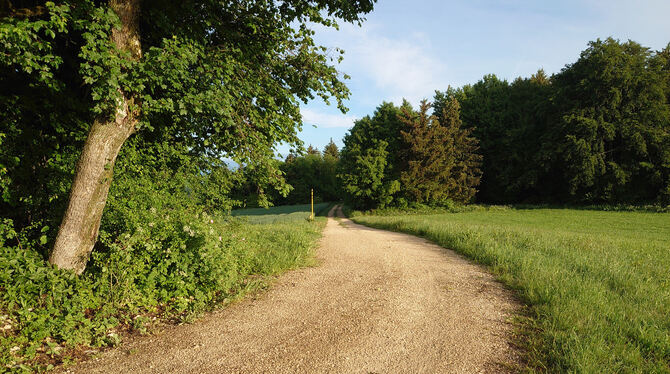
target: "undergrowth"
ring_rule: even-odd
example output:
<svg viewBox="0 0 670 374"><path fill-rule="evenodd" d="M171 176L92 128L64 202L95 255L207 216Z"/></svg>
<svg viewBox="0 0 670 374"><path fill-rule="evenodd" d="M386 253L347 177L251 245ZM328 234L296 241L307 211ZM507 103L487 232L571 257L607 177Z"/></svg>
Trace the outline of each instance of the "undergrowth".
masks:
<svg viewBox="0 0 670 374"><path fill-rule="evenodd" d="M125 333L132 332L145 333L150 326L158 321L186 320L241 292L259 277L274 275L291 268L308 264L312 247L323 224L323 218L316 223L300 222L250 225L201 214L186 222L178 218L171 218L151 228L125 237L112 245L108 252L96 253L88 267L92 269L81 276L50 267L37 252L9 244L15 235L5 222L0 240L0 297L0 361L7 370L20 372L43 368L69 360L86 349L117 345Z"/></svg>
<svg viewBox="0 0 670 374"><path fill-rule="evenodd" d="M46 262L46 251L52 244L56 230L52 227L35 225L29 229L18 230L10 218L0 220L0 357L0 371L15 372L40 371L87 356L103 347L116 346L127 334L146 333L156 324L164 322L190 321L200 313L237 297L244 292L263 286L270 277L291 268L310 264L311 253L325 221L322 217L315 222L275 220L271 223L250 224L227 213L235 203L226 197L235 177L224 165L216 166L216 160L206 160L207 174L186 151L170 144L142 149L132 142L125 147L115 170L115 177L104 214L98 242L82 276L54 268Z"/></svg>

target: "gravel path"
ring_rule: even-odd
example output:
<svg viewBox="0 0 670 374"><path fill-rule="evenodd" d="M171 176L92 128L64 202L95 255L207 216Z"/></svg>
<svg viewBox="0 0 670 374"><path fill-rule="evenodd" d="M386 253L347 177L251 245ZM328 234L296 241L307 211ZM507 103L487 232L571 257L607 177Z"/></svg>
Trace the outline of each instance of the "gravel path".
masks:
<svg viewBox="0 0 670 374"><path fill-rule="evenodd" d="M75 373L453 373L497 373L518 360L509 340L512 327L508 321L518 308L517 302L482 268L472 264L456 254L412 236L364 227L345 219L329 218L317 255L320 266L293 271L279 278L272 288L257 298L244 301L208 315L193 324L169 327L157 335L141 338L68 370Z"/></svg>

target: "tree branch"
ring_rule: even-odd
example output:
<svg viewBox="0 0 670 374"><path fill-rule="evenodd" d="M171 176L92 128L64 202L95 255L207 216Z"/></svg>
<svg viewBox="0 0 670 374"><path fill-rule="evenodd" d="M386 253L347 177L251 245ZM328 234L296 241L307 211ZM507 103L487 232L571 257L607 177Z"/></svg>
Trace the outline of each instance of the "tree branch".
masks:
<svg viewBox="0 0 670 374"><path fill-rule="evenodd" d="M45 6L39 5L29 8L22 8L16 9L10 0L0 0L0 18L4 18L8 17L15 18L29 18L42 16L48 13L48 10Z"/></svg>

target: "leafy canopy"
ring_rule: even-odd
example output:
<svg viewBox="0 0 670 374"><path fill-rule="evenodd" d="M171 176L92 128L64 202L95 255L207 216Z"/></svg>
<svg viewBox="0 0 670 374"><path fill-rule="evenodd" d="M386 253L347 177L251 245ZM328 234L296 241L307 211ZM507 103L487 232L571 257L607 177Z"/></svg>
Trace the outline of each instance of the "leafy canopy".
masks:
<svg viewBox="0 0 670 374"><path fill-rule="evenodd" d="M312 40L317 27L337 27L337 21L359 23L362 15L372 10L373 0L285 0L189 1L185 2L146 0L140 3L140 45L121 51L110 40L111 31L122 23L106 1L72 0L53 2L23 0L1 3L0 10L0 112L6 115L0 116L0 211L21 227L33 225L42 217L47 217L52 230L57 227L66 204L76 162L91 125L96 117L112 116L121 95L131 99L132 105L140 114L139 135L146 140L141 143L149 147L155 139L167 139L194 154L217 158L226 157L240 164L253 165L259 180L284 192L282 175L273 159L276 143L285 142L300 149L301 143L297 136L301 121L298 104L318 97L333 101L344 111L343 101L350 95L344 83L346 77L334 67L341 60L343 51L319 46ZM138 53L139 59L129 58L129 53Z"/></svg>
<svg viewBox="0 0 670 374"><path fill-rule="evenodd" d="M645 203L670 201L670 45L663 50L655 52L633 41L621 42L610 38L589 43L576 62L568 65L559 73L548 78L541 70L529 78L518 78L511 83L489 74L475 84L436 93L434 103L435 115L440 116L445 103L453 97L461 103L461 117L466 128L471 128L480 145L483 158L483 175L478 200L489 203Z"/></svg>
<svg viewBox="0 0 670 374"><path fill-rule="evenodd" d="M373 0L342 1L338 0L284 0L193 1L185 2L151 0L141 1L140 32L141 46L132 46L130 51L117 49L110 39L111 29L120 27L120 21L107 3L89 0L67 0L59 3L22 2L26 7L43 6L37 16L24 17L25 12L10 9L3 11L0 29L0 63L4 79L20 82L19 87L32 86L72 96L85 115L112 115L122 95L133 98L133 104L141 109L141 120L138 127L170 132L198 152L229 156L239 162L254 162L274 156L275 144L282 141L299 146L300 142L296 135L300 122L299 103L319 97L327 101L332 97L344 112L343 100L350 94L334 65L343 57L341 49L329 50L314 43L314 26L338 27L336 21L361 22L361 15L372 10ZM57 121L46 125L64 131L75 130L79 123ZM10 100L17 98L18 92L10 90L5 94ZM20 126L40 124L14 122L6 125ZM128 53L139 53L140 59L128 59ZM16 122L30 122L29 117Z"/></svg>
<svg viewBox="0 0 670 374"><path fill-rule="evenodd" d="M366 116L356 121L354 126L344 138L344 146L340 153L340 177L343 188L351 204L356 207L369 209L374 207L387 205L394 201L394 196L400 189L401 158L405 148L400 132L404 127L399 117L402 108L412 109L408 102L404 102L401 108L396 107L393 103L384 102L377 108L372 116Z"/></svg>

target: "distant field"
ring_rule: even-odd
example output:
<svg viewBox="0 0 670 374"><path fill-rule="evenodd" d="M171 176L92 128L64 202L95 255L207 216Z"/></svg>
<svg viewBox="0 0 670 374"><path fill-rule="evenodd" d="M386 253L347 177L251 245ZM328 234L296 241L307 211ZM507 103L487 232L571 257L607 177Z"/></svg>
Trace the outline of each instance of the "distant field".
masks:
<svg viewBox="0 0 670 374"><path fill-rule="evenodd" d="M309 218L310 212L310 204L305 204L301 205L294 205L278 206L267 208L262 208L240 209L232 211L232 215L238 217L246 217L249 223L258 224L278 223L287 222L303 221ZM326 215L333 203L324 203L314 204L315 215Z"/></svg>
<svg viewBox="0 0 670 374"><path fill-rule="evenodd" d="M610 372L639 372L670 373L670 213L618 212L559 209L520 209L493 208L461 213L353 217L354 221L371 226L423 236L445 247L453 249L478 262L486 265L529 306L529 318L523 318L520 341L526 346L530 367L540 371L601 373Z"/></svg>

